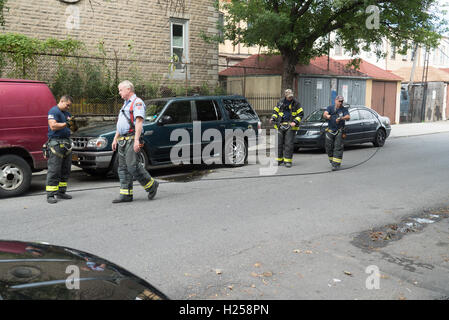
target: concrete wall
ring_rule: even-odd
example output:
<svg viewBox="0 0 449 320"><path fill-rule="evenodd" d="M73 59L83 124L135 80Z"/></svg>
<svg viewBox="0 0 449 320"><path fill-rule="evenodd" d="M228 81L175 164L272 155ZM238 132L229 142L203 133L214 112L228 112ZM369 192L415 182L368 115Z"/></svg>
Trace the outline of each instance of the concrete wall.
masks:
<svg viewBox="0 0 449 320"><path fill-rule="evenodd" d="M23 34L43 40L50 37L60 39L72 38L84 42L88 51L93 55L98 53L97 49L99 42L103 41L109 57L113 58L115 50L119 58L155 60L169 63L171 54L171 35L170 22L174 19L182 19L188 22L188 62L194 64L190 67L189 76L193 85L199 85L206 81L216 85L218 81L218 45L205 43L201 37L201 31L210 36L217 34L218 11L213 6L214 0L186 0L182 1L168 0L141 0L113 1L99 0L93 1L81 0L73 6L58 0L10 0L7 4L9 11L5 11L6 26L2 29L2 33L10 32ZM151 66L150 72L168 75L168 67L162 63L159 67L155 64Z"/></svg>

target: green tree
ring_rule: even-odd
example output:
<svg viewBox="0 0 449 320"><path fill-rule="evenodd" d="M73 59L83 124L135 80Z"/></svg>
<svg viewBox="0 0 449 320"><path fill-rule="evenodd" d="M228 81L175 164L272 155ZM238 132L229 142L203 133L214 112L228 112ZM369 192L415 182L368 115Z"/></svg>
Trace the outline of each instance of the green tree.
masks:
<svg viewBox="0 0 449 320"><path fill-rule="evenodd" d="M221 40L231 40L235 46L240 43L249 46L260 46L268 48L272 53L280 54L283 59L282 89L291 88L293 83L295 67L298 63L308 64L311 59L328 53L329 49L338 44L355 56L363 50L369 50L371 45L380 45L385 38L393 45L401 49L400 53L404 52L416 44L434 47L438 44L445 23L439 19L433 10L438 0L279 0L232 0L228 2L216 3L220 10L225 13L225 23L221 27L223 36ZM335 39L330 40L330 33L335 34ZM384 53L377 51L377 56L381 57Z"/></svg>

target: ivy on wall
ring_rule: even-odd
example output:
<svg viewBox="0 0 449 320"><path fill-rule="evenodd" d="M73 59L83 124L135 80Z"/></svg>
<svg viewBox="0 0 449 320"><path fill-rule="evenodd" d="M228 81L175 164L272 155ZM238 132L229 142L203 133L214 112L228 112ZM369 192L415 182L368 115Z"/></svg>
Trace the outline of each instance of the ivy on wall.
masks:
<svg viewBox="0 0 449 320"><path fill-rule="evenodd" d="M5 25L4 14L4 10L7 9L6 4L8 0L0 0L0 26L4 26Z"/></svg>

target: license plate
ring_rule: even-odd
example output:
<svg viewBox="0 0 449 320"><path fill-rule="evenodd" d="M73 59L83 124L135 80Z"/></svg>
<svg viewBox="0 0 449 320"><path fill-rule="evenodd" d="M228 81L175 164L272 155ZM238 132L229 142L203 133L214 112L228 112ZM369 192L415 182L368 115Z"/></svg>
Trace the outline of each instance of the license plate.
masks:
<svg viewBox="0 0 449 320"><path fill-rule="evenodd" d="M76 154L72 154L72 161L79 161L79 158Z"/></svg>

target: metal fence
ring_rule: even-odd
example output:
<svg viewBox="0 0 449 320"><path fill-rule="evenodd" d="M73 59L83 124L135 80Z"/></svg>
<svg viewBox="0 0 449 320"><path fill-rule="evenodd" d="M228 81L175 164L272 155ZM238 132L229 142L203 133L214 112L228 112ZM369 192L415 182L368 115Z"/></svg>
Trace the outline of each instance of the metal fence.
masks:
<svg viewBox="0 0 449 320"><path fill-rule="evenodd" d="M206 95L231 95L236 94L245 96L259 114L270 113L280 98L280 89L273 95L273 89L266 85L264 79L259 85L257 79L250 76L231 77L221 76L217 79L220 70L244 70L240 67L194 63L172 63L165 61L159 61L112 58L97 56L64 56L53 54L35 54L32 58L11 60L0 50L0 78L8 78L38 80L46 82L49 86L56 99L65 94L71 95L75 100L71 108L72 115L116 115L121 107L123 102L118 94L117 84L124 80L130 80L135 86L136 94L145 100L155 98L177 96ZM244 74L252 68L245 67Z"/></svg>

